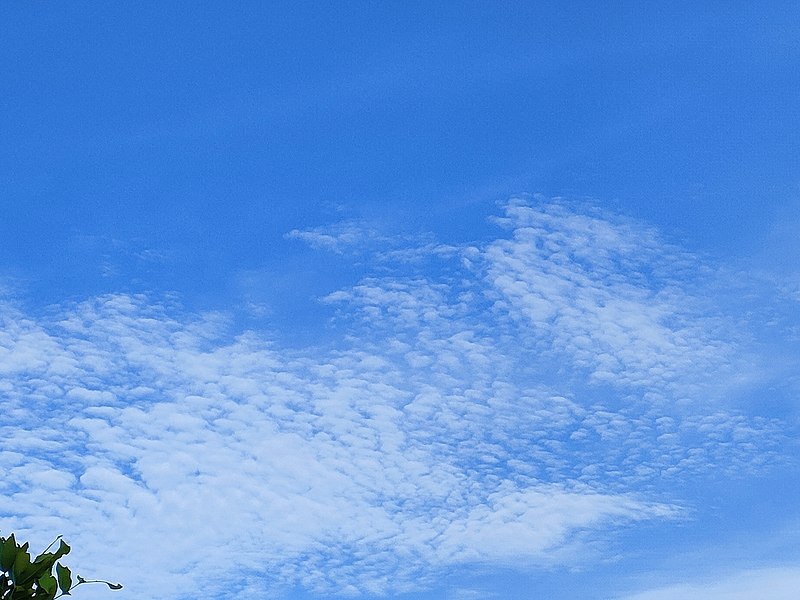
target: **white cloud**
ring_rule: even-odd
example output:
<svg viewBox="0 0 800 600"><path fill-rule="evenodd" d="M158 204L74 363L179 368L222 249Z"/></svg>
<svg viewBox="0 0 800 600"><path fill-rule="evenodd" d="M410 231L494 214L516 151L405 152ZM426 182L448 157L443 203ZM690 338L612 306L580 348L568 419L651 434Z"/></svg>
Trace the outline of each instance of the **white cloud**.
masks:
<svg viewBox="0 0 800 600"><path fill-rule="evenodd" d="M618 218L614 220L570 212L564 205L540 200L534 204L512 200L501 223L513 230L513 237L490 243L485 253L488 264L487 277L497 292L496 307L530 327L523 335L539 350L557 355L575 366L586 370L592 380L618 386L637 386L653 394L698 391L689 387L706 379L708 371L732 376L732 332L719 332L725 326L715 314L708 314L695 289L709 271L698 259L662 242L654 232Z"/></svg>
<svg viewBox="0 0 800 600"><path fill-rule="evenodd" d="M378 232L375 228L367 227L362 223L354 221L344 221L331 226L314 228L306 230L295 229L286 234L286 239L295 239L306 243L313 248L326 250L341 254L347 251L357 251L366 245L385 244L391 241Z"/></svg>
<svg viewBox="0 0 800 600"><path fill-rule="evenodd" d="M45 546L50 532L64 533L73 545L82 574L123 580L129 596L195 597L198 576L208 583L206 597L215 596L215 586L234 582L244 590L297 585L336 593L395 593L425 585L438 570L469 562L506 564L523 555L530 565L574 560L578 536L606 539L613 529L649 519L673 519L683 513L659 493L675 477L700 477L709 470L745 473L760 466L773 452L777 424L744 415L706 399L703 370L730 367L738 345L721 315L708 315L691 283L681 279L694 260L662 244L651 231L552 205L540 209L514 202L503 222L513 229L511 237L454 251L430 251L442 267L424 276L405 260L325 299L340 308L337 318L346 335L335 345L297 350L283 348L253 332L232 332L222 314L189 315L173 300L112 294L34 316L7 303L0 307L0 434L0 463L7 474L0 483L0 528L21 531Z"/></svg>
<svg viewBox="0 0 800 600"><path fill-rule="evenodd" d="M553 552L558 552L571 532L576 529L606 524L615 520L623 521L677 516L678 512L674 507L649 505L630 498L598 494L590 489L568 491L557 486L541 486L540 488L521 491L502 490L489 495L484 503L473 508L464 519L451 523L444 536L445 541L439 551L451 561L488 562L496 561L512 566L522 561L538 563L547 562Z"/></svg>
<svg viewBox="0 0 800 600"><path fill-rule="evenodd" d="M722 577L709 581L676 584L634 594L620 600L759 600L767 598L771 600L796 600L800 587L800 568L794 567L766 568L749 570Z"/></svg>

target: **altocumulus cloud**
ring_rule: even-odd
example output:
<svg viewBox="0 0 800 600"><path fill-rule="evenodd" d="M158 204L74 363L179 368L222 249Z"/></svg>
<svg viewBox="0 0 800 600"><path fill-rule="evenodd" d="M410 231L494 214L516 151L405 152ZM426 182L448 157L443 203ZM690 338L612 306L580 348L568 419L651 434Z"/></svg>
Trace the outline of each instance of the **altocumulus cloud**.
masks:
<svg viewBox="0 0 800 600"><path fill-rule="evenodd" d="M713 309L707 290L716 270L636 222L559 202L526 199L509 201L498 219L498 239L457 247L359 232L357 223L290 233L292 238L343 254L363 252L376 268L353 287L332 292L320 301L334 307L341 340L314 348L288 349L253 331L233 331L223 314L189 314L174 300L143 295L108 295L30 315L9 299L0 308L0 428L0 527L45 543L41 532L62 531L73 544L82 570L126 581L130 597L216 597L220 587L234 581L242 593L297 586L319 592L358 595L402 592L425 587L441 571L461 564L499 564L527 568L580 561L583 549L641 521L686 519L691 507L667 491L675 477L702 477L707 471L745 473L779 457L779 423L737 411L726 399L749 361L747 345L732 319ZM208 587L195 589L200 576Z"/></svg>

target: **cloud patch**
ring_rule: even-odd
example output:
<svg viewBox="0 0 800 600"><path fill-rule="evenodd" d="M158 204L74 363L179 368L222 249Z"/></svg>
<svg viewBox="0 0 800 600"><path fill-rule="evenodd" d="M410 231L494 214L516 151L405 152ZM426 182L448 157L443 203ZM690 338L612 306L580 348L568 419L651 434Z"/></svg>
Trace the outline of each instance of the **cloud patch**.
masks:
<svg viewBox="0 0 800 600"><path fill-rule="evenodd" d="M792 600L797 597L797 591L800 587L800 568L763 568L745 571L726 576L713 581L677 584L638 593L619 600L751 600L755 598L769 598L773 600Z"/></svg>
<svg viewBox="0 0 800 600"><path fill-rule="evenodd" d="M777 459L778 422L738 412L711 396L720 390L703 379L709 368L728 373L744 352L724 315L710 311L697 283L704 268L696 259L660 241L653 231L632 223L555 204L512 201L500 221L509 236L458 248L426 244L380 257L381 267L352 287L332 292L321 300L338 308L333 324L342 335L336 342L314 348L286 349L258 332L233 330L222 314L190 314L170 297L113 294L32 314L8 301L0 306L0 440L0 528L16 530L47 545L41 532L65 533L87 577L93 572L126 582L126 595L184 598L202 573L209 598L234 581L242 593L303 587L318 592L357 595L398 593L430 585L439 571L472 563L509 565L522 556L529 567L578 560L577 538L607 539L615 529L641 521L685 518L669 488L671 478L699 477L726 470L742 474ZM350 240L347 227L328 242L292 235L335 250ZM416 259L424 256L431 266L420 273Z"/></svg>

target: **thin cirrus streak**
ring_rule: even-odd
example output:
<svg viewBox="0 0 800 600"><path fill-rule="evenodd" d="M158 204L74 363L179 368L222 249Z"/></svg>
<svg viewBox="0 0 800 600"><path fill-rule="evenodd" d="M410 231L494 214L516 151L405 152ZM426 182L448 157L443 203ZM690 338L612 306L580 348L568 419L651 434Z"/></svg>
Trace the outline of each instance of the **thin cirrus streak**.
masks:
<svg viewBox="0 0 800 600"><path fill-rule="evenodd" d="M770 598L774 600L791 600L795 598L800 587L800 571L796 568L782 567L751 569L732 573L713 581L677 584L653 589L627 596L621 600L671 600L677 598L688 600L749 600L753 598Z"/></svg>
<svg viewBox="0 0 800 600"><path fill-rule="evenodd" d="M321 302L336 308L335 322L345 333L336 344L288 349L252 331L232 332L223 314L188 314L177 302L145 295L110 294L33 316L7 301L0 311L0 388L3 403L0 499L0 528L31 533L58 530L70 538L87 569L129 582L125 594L182 598L200 572L208 581L207 598L235 580L240 592L297 586L320 592L383 594L425 588L443 568L476 563L535 566L580 561L582 541L604 541L612 529L642 521L687 519L686 503L664 492L672 477L700 477L711 470L744 473L778 457L779 422L738 412L724 401L727 388L705 377L711 369L723 375L740 369L748 351L723 313L710 311L702 283L714 270L637 223L556 202L512 200L497 223L510 233L484 243L456 247L358 234L355 222L326 231L292 232L291 237L340 252L364 242L381 266L354 286L328 294ZM421 275L419 261L436 264L436 275ZM152 575L145 580L134 576L143 567Z"/></svg>

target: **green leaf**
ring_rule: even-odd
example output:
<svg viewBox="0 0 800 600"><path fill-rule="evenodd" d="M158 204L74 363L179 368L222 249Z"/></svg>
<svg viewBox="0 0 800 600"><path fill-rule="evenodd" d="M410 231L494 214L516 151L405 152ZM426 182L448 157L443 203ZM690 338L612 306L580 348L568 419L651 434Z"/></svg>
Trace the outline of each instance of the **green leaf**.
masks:
<svg viewBox="0 0 800 600"><path fill-rule="evenodd" d="M48 565L34 562L21 572L18 579L15 583L20 586L29 585L35 580L45 573L49 571Z"/></svg>
<svg viewBox="0 0 800 600"><path fill-rule="evenodd" d="M43 566L49 570L54 564L56 559L56 555L52 553L46 553L38 556L34 559L33 564L39 566Z"/></svg>
<svg viewBox="0 0 800 600"><path fill-rule="evenodd" d="M15 588L11 596L11 600L30 600L33 595L32 589L25 587Z"/></svg>
<svg viewBox="0 0 800 600"><path fill-rule="evenodd" d="M123 588L123 587L120 583L115 583L105 582L110 589L114 590L118 590Z"/></svg>
<svg viewBox="0 0 800 600"><path fill-rule="evenodd" d="M37 579L45 573L49 573L58 559L70 551L70 547L62 540L58 550L54 553L45 552L35 558L31 566L23 572L17 584L23 584Z"/></svg>
<svg viewBox="0 0 800 600"><path fill-rule="evenodd" d="M25 572L31 564L29 552L25 551L27 544L26 544L18 550L11 571L12 578L15 584L21 581Z"/></svg>
<svg viewBox="0 0 800 600"><path fill-rule="evenodd" d="M33 562L38 562L49 561L51 565L55 563L55 561L69 553L71 549L69 545L62 540L60 540L60 544L58 550L53 553L43 553Z"/></svg>
<svg viewBox="0 0 800 600"><path fill-rule="evenodd" d="M57 562L56 568L57 582L62 594L69 595L72 584L72 578L70 569Z"/></svg>
<svg viewBox="0 0 800 600"><path fill-rule="evenodd" d="M14 562L18 548L13 532L4 542L0 551L0 568L4 572L10 571Z"/></svg>
<svg viewBox="0 0 800 600"><path fill-rule="evenodd" d="M55 554L57 559L62 557L67 554L71 551L71 547L62 540L61 539L59 547Z"/></svg>
<svg viewBox="0 0 800 600"><path fill-rule="evenodd" d="M50 573L46 573L39 578L37 582L41 588L47 592L47 597L51 599L54 598L58 588L56 578Z"/></svg>

